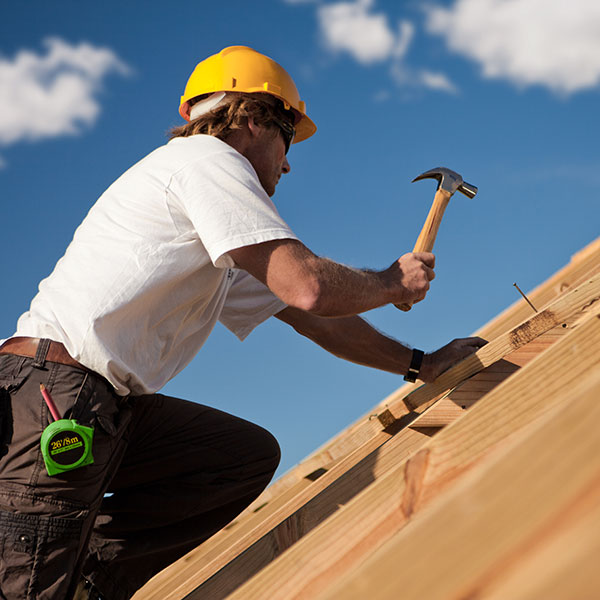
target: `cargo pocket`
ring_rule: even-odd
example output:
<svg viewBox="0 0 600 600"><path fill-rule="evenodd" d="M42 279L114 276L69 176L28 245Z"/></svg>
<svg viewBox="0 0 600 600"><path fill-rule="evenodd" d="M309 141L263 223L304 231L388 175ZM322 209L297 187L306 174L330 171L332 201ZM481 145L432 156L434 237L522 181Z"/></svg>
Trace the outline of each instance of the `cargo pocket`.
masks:
<svg viewBox="0 0 600 600"><path fill-rule="evenodd" d="M12 440L13 436L13 418L11 402L11 398L22 386L33 370L30 364L31 361L25 357L13 355L0 355L0 461L8 452L8 447Z"/></svg>
<svg viewBox="0 0 600 600"><path fill-rule="evenodd" d="M72 409L69 414L69 418L75 419L80 424L93 427L94 431L92 450L94 461L96 467L110 463L121 442L125 430L131 418L131 409L126 398L122 398L116 395L108 383L98 376L88 374L80 389Z"/></svg>
<svg viewBox="0 0 600 600"><path fill-rule="evenodd" d="M43 592L46 597L65 598L70 582L69 568L76 562L84 518L76 519L22 514L0 511L0 598L36 599Z"/></svg>
<svg viewBox="0 0 600 600"><path fill-rule="evenodd" d="M13 429L11 408L10 395L6 389L0 388L0 461L8 453L8 445L12 437Z"/></svg>
<svg viewBox="0 0 600 600"><path fill-rule="evenodd" d="M0 388L12 394L19 390L22 385L34 370L31 364L31 359L24 357L13 355L0 355Z"/></svg>

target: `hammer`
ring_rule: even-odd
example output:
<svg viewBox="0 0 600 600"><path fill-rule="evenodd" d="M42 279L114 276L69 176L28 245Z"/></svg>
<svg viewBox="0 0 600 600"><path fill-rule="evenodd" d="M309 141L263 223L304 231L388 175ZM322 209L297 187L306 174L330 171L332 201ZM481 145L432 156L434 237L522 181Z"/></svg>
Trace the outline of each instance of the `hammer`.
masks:
<svg viewBox="0 0 600 600"><path fill-rule="evenodd" d="M431 178L435 179L439 182L432 206L412 252L432 252L438 230L445 210L453 193L459 191L471 199L477 194L478 188L464 181L461 175L447 168L439 167L425 172L415 178L413 182ZM404 311L409 311L413 305L406 303L394 306Z"/></svg>

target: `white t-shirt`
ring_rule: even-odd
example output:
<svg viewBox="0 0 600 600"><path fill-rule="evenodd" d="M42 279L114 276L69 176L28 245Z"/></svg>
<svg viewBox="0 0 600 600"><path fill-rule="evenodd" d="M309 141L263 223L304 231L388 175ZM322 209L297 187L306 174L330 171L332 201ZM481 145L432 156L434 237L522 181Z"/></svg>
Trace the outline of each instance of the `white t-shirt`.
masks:
<svg viewBox="0 0 600 600"><path fill-rule="evenodd" d="M198 352L218 320L243 340L257 325L286 306L268 288L244 271L236 270L227 252L235 248L276 239L296 238L263 189L250 162L229 145L212 136L198 135L186 138L176 138L151 153L118 178L98 200L75 233L74 238L51 275L42 282L29 310L20 317L15 335L44 338L62 342L71 356L110 381L119 395L154 393L184 368Z"/></svg>

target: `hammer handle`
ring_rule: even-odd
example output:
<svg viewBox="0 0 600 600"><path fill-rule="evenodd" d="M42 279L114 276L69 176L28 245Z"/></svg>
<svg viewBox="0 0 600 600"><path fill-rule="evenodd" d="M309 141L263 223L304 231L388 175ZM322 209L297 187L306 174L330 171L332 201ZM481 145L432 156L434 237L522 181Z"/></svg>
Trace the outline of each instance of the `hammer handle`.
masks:
<svg viewBox="0 0 600 600"><path fill-rule="evenodd" d="M435 195L433 204L414 247L413 252L432 252L443 215L446 208L452 195L449 191L438 189ZM394 305L401 310L406 312L412 309L412 304L406 303Z"/></svg>

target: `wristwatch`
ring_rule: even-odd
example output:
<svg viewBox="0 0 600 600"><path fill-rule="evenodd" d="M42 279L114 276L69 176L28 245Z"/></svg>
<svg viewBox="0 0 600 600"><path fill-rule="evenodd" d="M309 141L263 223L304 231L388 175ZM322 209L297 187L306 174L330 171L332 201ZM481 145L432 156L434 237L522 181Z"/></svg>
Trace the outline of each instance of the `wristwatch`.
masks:
<svg viewBox="0 0 600 600"><path fill-rule="evenodd" d="M417 349L413 349L412 359L407 373L404 377L405 381L413 383L415 382L419 374L425 353L422 351Z"/></svg>

